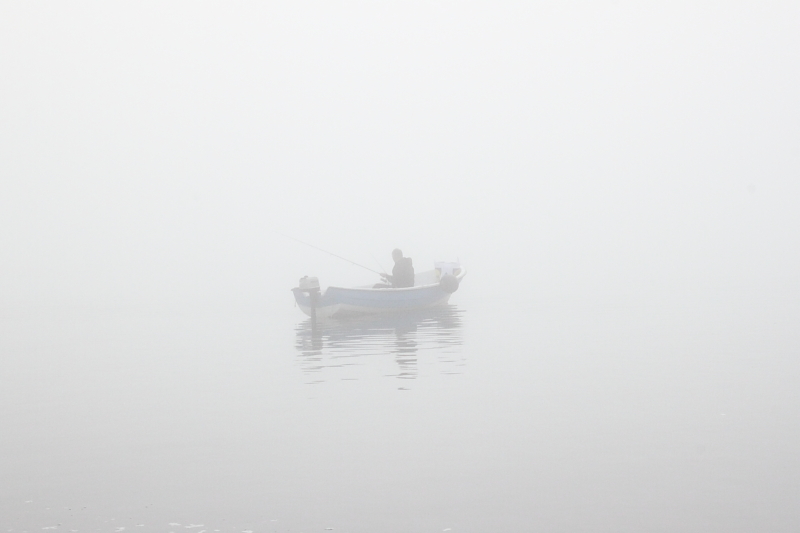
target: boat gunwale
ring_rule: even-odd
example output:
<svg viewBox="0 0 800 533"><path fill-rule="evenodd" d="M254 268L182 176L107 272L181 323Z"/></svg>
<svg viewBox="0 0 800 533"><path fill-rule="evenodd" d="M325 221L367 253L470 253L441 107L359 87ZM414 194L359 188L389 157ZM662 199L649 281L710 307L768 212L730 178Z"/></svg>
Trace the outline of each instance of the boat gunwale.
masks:
<svg viewBox="0 0 800 533"><path fill-rule="evenodd" d="M368 287L352 287L328 286L325 290L326 293L330 288L351 291L371 291L380 292L393 291L391 292L410 291L440 286L440 282L436 282L430 284L408 287L397 288L391 287L380 288ZM460 282L462 278L466 275L466 269L463 269L455 278Z"/></svg>

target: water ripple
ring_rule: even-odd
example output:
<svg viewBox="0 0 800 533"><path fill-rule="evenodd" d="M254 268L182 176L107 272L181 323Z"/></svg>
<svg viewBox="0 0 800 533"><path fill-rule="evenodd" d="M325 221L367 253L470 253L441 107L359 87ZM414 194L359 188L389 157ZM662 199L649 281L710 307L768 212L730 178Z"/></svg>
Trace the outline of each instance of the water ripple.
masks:
<svg viewBox="0 0 800 533"><path fill-rule="evenodd" d="M315 325L309 318L297 325L295 345L299 367L309 378L308 383L314 384L334 379L348 380L363 379L372 367L388 371L379 374L403 380L415 380L419 375L421 366L435 366L440 374L460 374L465 364L460 348L463 343L462 334L462 311L455 304L442 307L400 314L357 317L340 320L318 320ZM387 361L393 362L387 369Z"/></svg>

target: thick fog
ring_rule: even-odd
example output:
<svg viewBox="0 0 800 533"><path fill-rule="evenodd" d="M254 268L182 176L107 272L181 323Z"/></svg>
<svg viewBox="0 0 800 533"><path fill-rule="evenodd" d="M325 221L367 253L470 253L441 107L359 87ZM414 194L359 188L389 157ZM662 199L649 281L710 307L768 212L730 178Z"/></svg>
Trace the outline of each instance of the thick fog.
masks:
<svg viewBox="0 0 800 533"><path fill-rule="evenodd" d="M1 450L0 491L6 501L36 500L16 484L29 477L27 445L51 431L49 419L27 418L43 389L38 374L55 364L63 383L117 376L105 363L68 365L64 355L89 337L98 362L112 357L102 348L122 338L145 342L148 355L133 375L162 376L159 353L181 343L170 336L205 338L209 327L179 322L199 309L250 316L209 341L207 354L257 332L263 346L290 347L302 316L289 290L302 275L318 276L323 286L377 282L377 275L297 242L307 242L375 270L391 269L391 250L399 246L421 271L437 260L460 260L469 273L452 300L468 320L456 322L466 373L458 386L464 398L486 399L463 413L446 388L421 384L414 405L456 417L443 425L431 421L425 428L469 428L474 416L510 428L488 405L533 405L523 391L543 375L565 384L585 383L592 366L526 367L513 377L502 372L502 362L547 360L546 353L527 354L534 330L541 345L559 351L590 329L610 352L656 345L663 351L620 364L627 378L594 400L611 407L648 405L686 435L680 407L671 408L670 395L694 387L737 399L752 416L740 431L768 435L758 453L780 458L765 471L757 460L742 480L775 489L756 503L745 490L725 504L701 495L699 504L639 503L640 522L630 520L624 498L602 502L604 511L576 518L589 477L558 478L564 497L551 502L546 522L537 523L524 504L488 498L480 519L465 512L461 531L504 525L541 530L656 530L647 517L660 516L667 530L712 530L726 509L763 506L775 520L755 514L724 519L727 528L793 530L799 517L789 502L797 496L797 461L788 450L800 444L800 412L797 320L800 316L800 9L792 2L748 3L672 2L659 5L610 1L593 3L11 3L0 6L0 297L3 423L14 435ZM756 353L772 363L757 386L720 380L713 364L695 375L691 356L721 347L747 356L736 377L760 371ZM455 485L478 486L483 471L459 469L520 448L477 445L451 461ZM608 484L610 494L648 492L648 478L670 465L690 466L666 447L643 465L642 479ZM285 400L285 418L339 420L349 401L315 392L326 413ZM555 473L521 467L493 470L492 486L508 483L523 494L526 480ZM4 521L18 530L52 525L7 504ZM394 532L388 514L343 514L354 531L360 523ZM553 391L539 415L568 416L578 404ZM249 423L246 397L234 408L202 425ZM158 400L176 412L200 406L180 387ZM408 515L435 517L442 493L431 487L428 504L409 505ZM625 389L666 370L675 389ZM77 315L91 321L117 316L125 326L70 326ZM95 429L74 408L61 417L64 427ZM127 492L107 505L136 521ZM609 456L596 450L581 457L587 465L608 465ZM377 416L363 396L346 392L373 423ZM157 316L165 321L159 330L123 318ZM229 523L253 509L245 499L226 516ZM289 366L270 370L285 383L301 372ZM311 446L297 433L277 447ZM50 486L47 469L38 469L33 487ZM325 478L306 474L293 495ZM386 398L383 408L404 421L403 410ZM624 442L627 425L602 426ZM66 441L78 451L84 438L67 430ZM378 431L353 422L345 427L366 436ZM103 388L90 401L106 403L114 394ZM678 495L685 491L678 482L656 493ZM230 375L226 386L258 385ZM575 463L552 452L548 465ZM66 384L51 401L71 401ZM563 445L551 426L549 451ZM180 502L207 502L189 490ZM763 427L755 423L766 412L777 416ZM423 531L421 524L403 522L404 531ZM545 378L535 394L549 397ZM493 521L490 510L501 508L504 518ZM781 396L768 396L777 378ZM264 452L280 463L283 451ZM97 480L82 472L83 487ZM750 456L744 443L732 453ZM701 502L720 504L708 514ZM88 492L76 505L93 502Z"/></svg>
<svg viewBox="0 0 800 533"><path fill-rule="evenodd" d="M745 285L796 291L798 279L798 63L797 10L791 4L762 6L697 4L646 7L620 3L516 5L322 5L293 6L5 5L2 23L2 293L6 303L182 296L264 299L309 269L326 279L324 258L280 237L290 235L366 263L372 254L388 263L393 246L405 247L420 263L456 254L471 265L474 289L529 291L544 287L585 291Z"/></svg>

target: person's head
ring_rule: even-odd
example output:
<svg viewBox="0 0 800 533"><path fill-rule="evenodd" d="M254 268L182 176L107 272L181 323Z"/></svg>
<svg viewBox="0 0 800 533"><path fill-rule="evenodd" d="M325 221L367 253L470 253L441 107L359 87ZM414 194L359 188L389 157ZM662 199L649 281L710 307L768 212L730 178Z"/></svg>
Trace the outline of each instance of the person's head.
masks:
<svg viewBox="0 0 800 533"><path fill-rule="evenodd" d="M398 249L394 249L392 253L393 260L396 262L403 258L402 250Z"/></svg>

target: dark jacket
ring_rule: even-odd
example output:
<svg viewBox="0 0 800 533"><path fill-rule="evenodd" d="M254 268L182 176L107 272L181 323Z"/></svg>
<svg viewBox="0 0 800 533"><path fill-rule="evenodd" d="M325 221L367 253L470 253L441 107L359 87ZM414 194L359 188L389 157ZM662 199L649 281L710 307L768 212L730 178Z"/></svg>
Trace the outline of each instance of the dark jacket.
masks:
<svg viewBox="0 0 800 533"><path fill-rule="evenodd" d="M395 263L392 272L391 282L393 287L395 288L414 287L414 270L411 258L408 257L404 257Z"/></svg>

